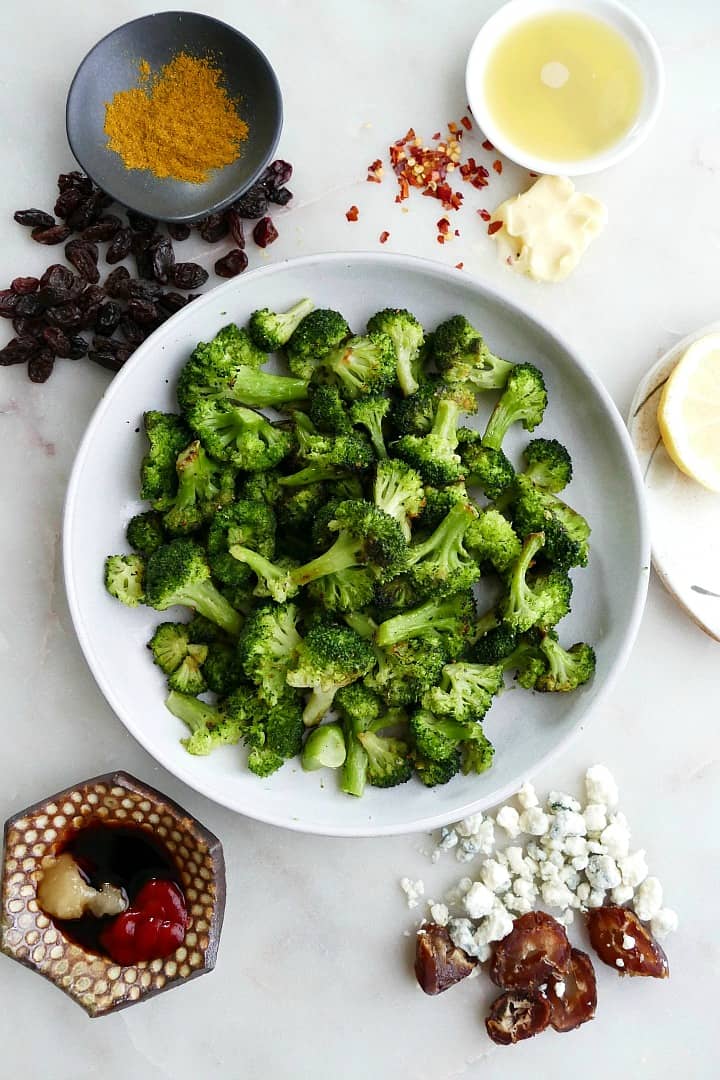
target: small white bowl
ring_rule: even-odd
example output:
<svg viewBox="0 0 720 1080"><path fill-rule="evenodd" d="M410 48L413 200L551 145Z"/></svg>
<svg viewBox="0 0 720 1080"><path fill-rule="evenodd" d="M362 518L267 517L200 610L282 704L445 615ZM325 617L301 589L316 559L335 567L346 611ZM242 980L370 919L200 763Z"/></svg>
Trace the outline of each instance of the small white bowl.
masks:
<svg viewBox="0 0 720 1080"><path fill-rule="evenodd" d="M468 102L479 127L498 150L511 160L539 174L564 175L583 175L601 171L626 157L644 141L658 116L664 93L664 66L658 46L646 26L632 12L613 0L512 0L500 8L483 26L475 39L469 54L466 70L466 89ZM569 11L593 16L609 24L621 33L634 50L643 70L644 80L644 95L636 121L624 137L603 152L584 159L568 161L543 159L535 156L513 143L495 123L488 107L484 90L485 73L489 57L500 40L511 29L530 18L558 11Z"/></svg>

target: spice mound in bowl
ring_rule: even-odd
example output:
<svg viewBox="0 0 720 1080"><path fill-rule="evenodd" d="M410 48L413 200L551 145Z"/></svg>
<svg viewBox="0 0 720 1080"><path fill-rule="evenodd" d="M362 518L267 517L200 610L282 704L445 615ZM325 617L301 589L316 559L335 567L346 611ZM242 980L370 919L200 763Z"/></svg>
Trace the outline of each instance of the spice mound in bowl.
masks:
<svg viewBox="0 0 720 1080"><path fill-rule="evenodd" d="M230 26L208 16L187 12L166 12L137 19L114 30L90 51L79 67L69 91L66 115L68 137L73 153L93 180L117 201L154 219L189 223L225 207L250 188L271 159L282 128L282 100L279 84L267 59L248 38Z"/></svg>
<svg viewBox="0 0 720 1080"><path fill-rule="evenodd" d="M130 1005L214 969L224 912L225 892L224 860L220 841L188 813L159 792L124 773L114 773L83 781L9 818L5 827L0 924L0 951L49 979L94 1018Z"/></svg>

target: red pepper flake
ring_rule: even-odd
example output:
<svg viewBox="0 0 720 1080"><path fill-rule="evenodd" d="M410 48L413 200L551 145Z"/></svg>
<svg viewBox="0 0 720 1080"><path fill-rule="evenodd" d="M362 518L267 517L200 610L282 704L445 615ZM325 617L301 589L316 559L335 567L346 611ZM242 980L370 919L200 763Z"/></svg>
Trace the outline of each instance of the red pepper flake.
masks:
<svg viewBox="0 0 720 1080"><path fill-rule="evenodd" d="M454 230L454 234L456 237L460 237L460 231L457 229Z"/></svg>
<svg viewBox="0 0 720 1080"><path fill-rule="evenodd" d="M503 222L499 220L495 221L488 225L488 230L487 228L488 235L493 235L500 230L503 226Z"/></svg>
<svg viewBox="0 0 720 1080"><path fill-rule="evenodd" d="M383 174L383 165L381 159L377 159L368 166L366 181L369 182L381 183Z"/></svg>
<svg viewBox="0 0 720 1080"><path fill-rule="evenodd" d="M455 264L455 268L461 270L464 268L464 264L462 261Z"/></svg>
<svg viewBox="0 0 720 1080"><path fill-rule="evenodd" d="M356 205L352 205L346 212L346 219L350 222L356 222L359 217L359 210Z"/></svg>
<svg viewBox="0 0 720 1080"><path fill-rule="evenodd" d="M501 174L503 167L502 162L498 159L494 160L492 165L493 169L496 173Z"/></svg>
<svg viewBox="0 0 720 1080"><path fill-rule="evenodd" d="M472 129L472 124L468 116L464 116L461 118L461 122L464 128L468 131Z"/></svg>
<svg viewBox="0 0 720 1080"><path fill-rule="evenodd" d="M485 209L481 209L477 211L477 212L483 221L489 222L491 219L491 214Z"/></svg>
<svg viewBox="0 0 720 1080"><path fill-rule="evenodd" d="M493 144L486 138L482 143L483 148L488 151L492 151L495 149Z"/></svg>
<svg viewBox="0 0 720 1080"><path fill-rule="evenodd" d="M380 234L379 238L379 242L382 244L386 243L390 236L389 232L385 230Z"/></svg>
<svg viewBox="0 0 720 1080"><path fill-rule="evenodd" d="M448 233L450 226L449 220L445 217L441 217L437 223L437 227L438 231L444 235Z"/></svg>
<svg viewBox="0 0 720 1080"><path fill-rule="evenodd" d="M539 174L535 173L537 172L529 172L529 176L532 178L537 178Z"/></svg>
<svg viewBox="0 0 720 1080"><path fill-rule="evenodd" d="M435 141L439 141L441 137L441 132L439 131L434 134L433 133L432 140Z"/></svg>
<svg viewBox="0 0 720 1080"><path fill-rule="evenodd" d="M438 234L436 238L438 243L443 244L445 243L445 236L442 234Z"/></svg>

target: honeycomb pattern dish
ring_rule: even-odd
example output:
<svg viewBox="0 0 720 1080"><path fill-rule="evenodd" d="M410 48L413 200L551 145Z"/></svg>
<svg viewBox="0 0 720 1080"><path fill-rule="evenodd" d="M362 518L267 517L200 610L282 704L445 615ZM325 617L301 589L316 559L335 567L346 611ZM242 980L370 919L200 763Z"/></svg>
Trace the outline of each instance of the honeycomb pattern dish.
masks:
<svg viewBox="0 0 720 1080"><path fill-rule="evenodd" d="M0 951L47 978L80 1005L93 1018L121 1009L214 969L225 907L225 873L222 846L218 839L171 799L133 777L119 771L83 781L12 816L5 824L0 921ZM67 938L39 908L36 895L44 860L57 854L71 834L92 824L135 826L163 844L177 868L187 903L189 923L183 943L170 957L121 966L108 957L89 952Z"/></svg>

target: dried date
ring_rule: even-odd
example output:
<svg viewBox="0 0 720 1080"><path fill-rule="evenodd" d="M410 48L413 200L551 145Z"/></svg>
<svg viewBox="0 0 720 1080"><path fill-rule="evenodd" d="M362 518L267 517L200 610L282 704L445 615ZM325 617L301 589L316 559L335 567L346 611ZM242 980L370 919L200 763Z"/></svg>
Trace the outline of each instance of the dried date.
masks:
<svg viewBox="0 0 720 1080"><path fill-rule="evenodd" d="M665 979L670 976L667 958L663 950L633 912L622 907L609 905L590 910L587 916L587 924L591 944L603 962L616 970L618 974Z"/></svg>
<svg viewBox="0 0 720 1080"><path fill-rule="evenodd" d="M578 1027L594 1018L597 1004L597 994L595 972L590 958L584 951L572 949L568 967L561 978L554 976L549 979L547 994L550 1007L550 1024L557 1032L567 1032ZM557 992L560 983L563 983L561 995Z"/></svg>
<svg viewBox="0 0 720 1080"><path fill-rule="evenodd" d="M532 1037L546 1029L550 1022L550 1007L548 1001L538 990L509 991L501 995L492 1003L490 1012L485 1022L488 1035L493 1042L502 1045L510 1045Z"/></svg>
<svg viewBox="0 0 720 1080"><path fill-rule="evenodd" d="M468 956L464 951L453 944L445 927L430 923L423 926L418 932L416 940L415 974L421 988L427 995L437 995L468 976L476 965L476 961Z"/></svg>
<svg viewBox="0 0 720 1080"><path fill-rule="evenodd" d="M490 968L490 977L495 984L506 989L533 989L547 982L552 975L561 975L568 967L571 949L564 927L549 915L543 912L530 912L514 920L513 929L509 935L496 944Z"/></svg>

